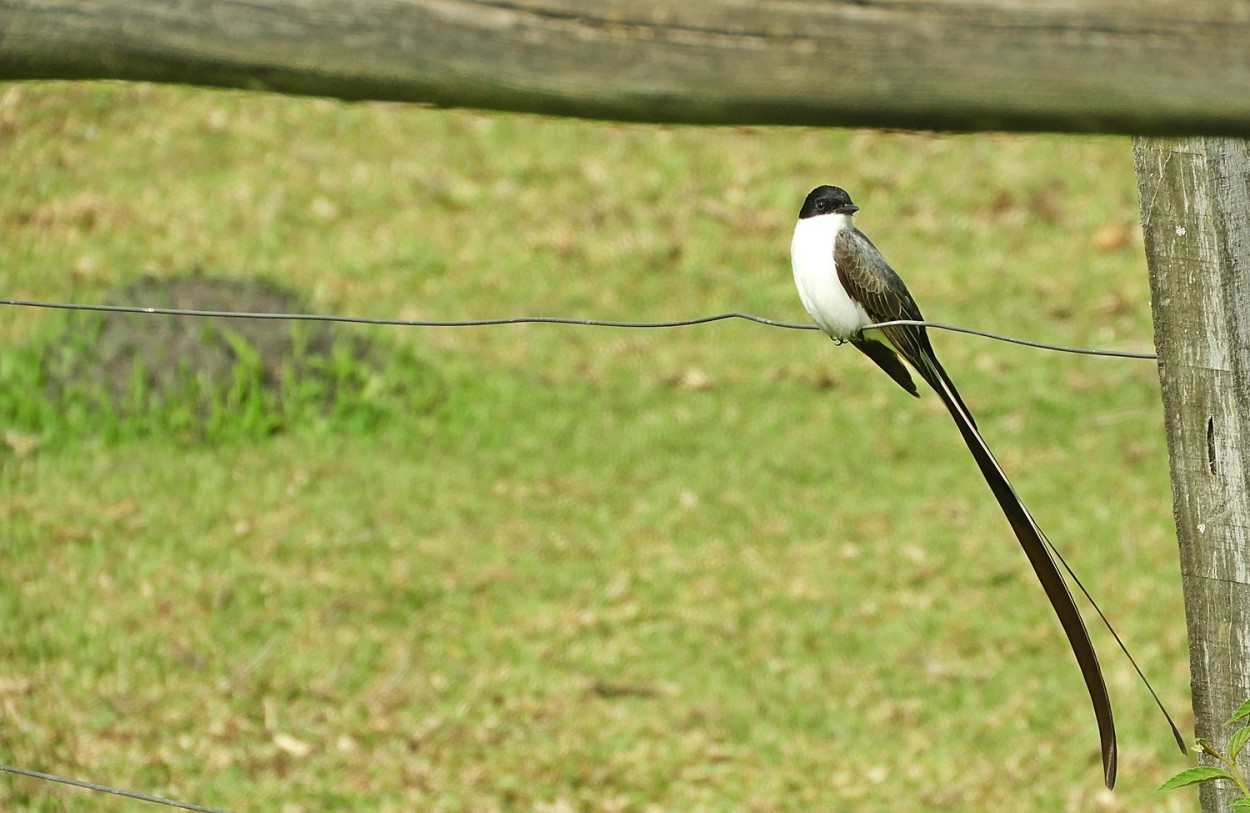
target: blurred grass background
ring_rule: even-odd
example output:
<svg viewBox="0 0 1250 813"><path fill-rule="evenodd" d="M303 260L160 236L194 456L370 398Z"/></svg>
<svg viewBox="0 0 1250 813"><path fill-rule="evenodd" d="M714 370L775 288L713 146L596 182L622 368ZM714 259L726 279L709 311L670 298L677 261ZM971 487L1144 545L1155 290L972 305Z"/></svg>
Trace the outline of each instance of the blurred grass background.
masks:
<svg viewBox="0 0 1250 813"><path fill-rule="evenodd" d="M1093 621L1121 731L1120 788L1102 789L1095 725L1075 662L1014 538L936 398L913 401L855 352L814 333L724 323L677 330L632 331L550 326L376 330L438 372L446 394L438 405L367 426L312 422L266 437L194 442L159 435L120 441L58 427L0 426L0 761L242 810L618 811L1183 810L1187 799L1151 791L1184 764L1131 668ZM1152 327L1127 139L636 126L127 84L29 84L0 87L0 277L5 297L89 302L140 276L170 277L194 270L294 286L322 313L445 319L531 314L662 320L736 309L803 322L788 265L789 231L805 192L822 181L844 185L863 209L858 220L908 282L929 318L1066 343L1149 348ZM1186 648L1157 381L1152 363L1075 357L938 333L934 342L1028 505L1112 617L1188 733ZM0 807L31 811L124 809L131 803L0 775ZM0 308L0 357L55 332L56 313Z"/></svg>

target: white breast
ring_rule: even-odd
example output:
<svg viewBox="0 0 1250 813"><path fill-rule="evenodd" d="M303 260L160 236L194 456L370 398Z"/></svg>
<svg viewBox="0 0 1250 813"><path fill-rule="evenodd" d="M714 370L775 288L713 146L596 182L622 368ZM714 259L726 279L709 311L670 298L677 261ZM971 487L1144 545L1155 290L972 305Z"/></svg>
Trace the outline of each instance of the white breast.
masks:
<svg viewBox="0 0 1250 813"><path fill-rule="evenodd" d="M799 220L796 225L791 246L792 267L796 286L803 305L815 323L831 337L841 340L857 335L863 326L871 322L862 307L847 294L838 277L833 255L834 238L841 229L850 227L850 217L845 215L828 214Z"/></svg>

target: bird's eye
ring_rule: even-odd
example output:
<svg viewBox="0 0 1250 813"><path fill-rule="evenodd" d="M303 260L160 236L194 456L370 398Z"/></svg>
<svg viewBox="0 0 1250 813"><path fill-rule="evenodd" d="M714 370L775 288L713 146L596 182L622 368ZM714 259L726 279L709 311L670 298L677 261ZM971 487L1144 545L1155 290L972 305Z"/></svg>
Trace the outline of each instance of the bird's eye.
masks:
<svg viewBox="0 0 1250 813"><path fill-rule="evenodd" d="M822 199L818 199L815 203L815 207L818 211L822 211L826 209L827 205L826 201Z"/></svg>

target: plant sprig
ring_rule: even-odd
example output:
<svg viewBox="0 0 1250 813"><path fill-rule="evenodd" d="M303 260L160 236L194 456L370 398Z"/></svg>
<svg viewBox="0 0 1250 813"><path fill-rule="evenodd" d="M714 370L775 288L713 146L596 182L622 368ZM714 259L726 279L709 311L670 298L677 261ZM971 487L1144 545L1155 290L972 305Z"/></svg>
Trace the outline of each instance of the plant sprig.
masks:
<svg viewBox="0 0 1250 813"><path fill-rule="evenodd" d="M1206 738L1198 738L1192 748L1196 753L1208 755L1225 766L1197 766L1180 772L1158 787L1159 792L1222 779L1234 782L1242 795L1231 802L1232 813L1250 813L1250 788L1236 763L1237 757L1250 741L1250 723L1237 729L1230 737L1227 744L1227 755L1223 754ZM1231 725L1250 716L1250 699L1247 699L1224 724Z"/></svg>

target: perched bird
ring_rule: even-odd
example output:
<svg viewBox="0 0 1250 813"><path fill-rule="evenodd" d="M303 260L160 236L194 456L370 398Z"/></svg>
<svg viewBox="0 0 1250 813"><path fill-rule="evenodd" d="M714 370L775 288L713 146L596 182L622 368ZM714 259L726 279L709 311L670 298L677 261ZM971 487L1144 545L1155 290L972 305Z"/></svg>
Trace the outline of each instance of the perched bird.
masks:
<svg viewBox="0 0 1250 813"><path fill-rule="evenodd" d="M791 244L792 268L800 299L814 322L837 343L851 342L913 396L920 396L900 354L943 401L1029 560L1061 624L1083 675L1099 728L1105 784L1113 788L1117 770L1117 745L1112 709L1097 656L1084 623L1040 528L1026 509L977 428L976 422L936 355L923 325L894 325L865 331L869 325L899 320L924 321L921 312L902 280L866 235L853 226L853 216L858 210L845 190L827 184L810 191L802 207Z"/></svg>

